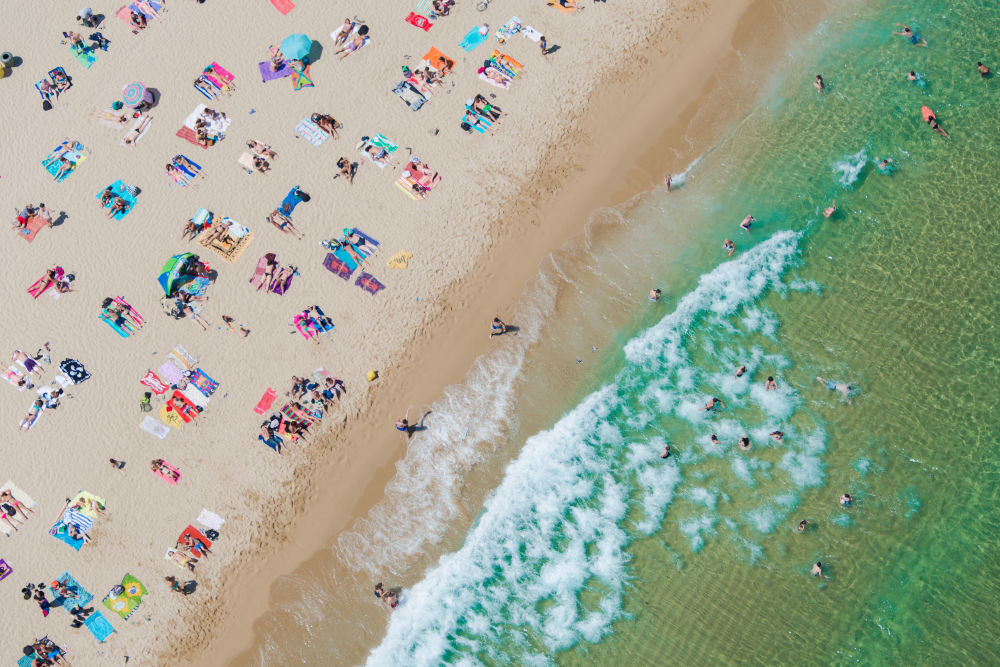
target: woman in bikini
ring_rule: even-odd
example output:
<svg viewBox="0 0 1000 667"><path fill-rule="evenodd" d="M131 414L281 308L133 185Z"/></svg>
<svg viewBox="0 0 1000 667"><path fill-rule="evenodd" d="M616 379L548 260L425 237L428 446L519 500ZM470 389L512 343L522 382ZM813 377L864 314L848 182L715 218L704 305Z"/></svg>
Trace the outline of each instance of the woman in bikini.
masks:
<svg viewBox="0 0 1000 667"><path fill-rule="evenodd" d="M335 54L341 54L340 59L342 60L362 46L363 46L367 38L365 35L358 34L352 41L345 46L335 52Z"/></svg>
<svg viewBox="0 0 1000 667"><path fill-rule="evenodd" d="M268 217L268 222L269 222L284 232L297 235L300 240L303 235L293 226L291 219L280 212L276 208Z"/></svg>
<svg viewBox="0 0 1000 667"><path fill-rule="evenodd" d="M318 126L325 132L331 135L334 139L338 138L336 129L342 125L332 117L325 114L313 113L309 119Z"/></svg>
<svg viewBox="0 0 1000 667"><path fill-rule="evenodd" d="M120 197L115 197L114 203L108 210L107 217L111 218L118 213L124 213L128 210L129 204L128 202Z"/></svg>
<svg viewBox="0 0 1000 667"><path fill-rule="evenodd" d="M172 550L168 550L167 553L168 558L180 566L188 568L190 571L194 572L199 559L194 557L188 556L180 551Z"/></svg>
<svg viewBox="0 0 1000 667"><path fill-rule="evenodd" d="M28 518L25 510L33 513L33 511L18 500L13 496L10 490L5 490L0 493L0 504L4 504L9 506L13 509L15 513L13 516L21 515L26 522ZM5 517L8 516L8 512L3 512Z"/></svg>
<svg viewBox="0 0 1000 667"><path fill-rule="evenodd" d="M259 156L270 159L276 159L278 156L276 152L268 145L262 143L255 140L248 140L247 145L253 153Z"/></svg>

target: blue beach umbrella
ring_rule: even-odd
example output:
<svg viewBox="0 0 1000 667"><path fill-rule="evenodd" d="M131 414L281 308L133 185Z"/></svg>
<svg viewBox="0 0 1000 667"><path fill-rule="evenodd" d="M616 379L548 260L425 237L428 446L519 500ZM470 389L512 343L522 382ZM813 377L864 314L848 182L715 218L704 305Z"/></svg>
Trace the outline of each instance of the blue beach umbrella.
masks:
<svg viewBox="0 0 1000 667"><path fill-rule="evenodd" d="M181 273L186 265L188 259L194 256L192 253L183 253L172 257L165 263L158 278L158 282L167 296L170 296L176 283L181 276Z"/></svg>
<svg viewBox="0 0 1000 667"><path fill-rule="evenodd" d="M285 38L281 43L280 50L285 57L294 60L300 60L308 55L312 45L312 40L306 34L294 34Z"/></svg>

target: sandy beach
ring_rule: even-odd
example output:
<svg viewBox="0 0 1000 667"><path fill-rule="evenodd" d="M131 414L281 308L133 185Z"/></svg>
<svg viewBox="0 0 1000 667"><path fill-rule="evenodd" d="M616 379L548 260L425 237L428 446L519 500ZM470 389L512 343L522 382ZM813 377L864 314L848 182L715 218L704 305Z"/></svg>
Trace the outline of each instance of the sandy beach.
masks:
<svg viewBox="0 0 1000 667"><path fill-rule="evenodd" d="M8 42L0 46L19 60L4 80L5 156L0 185L10 206L45 203L57 221L28 244L10 232L3 285L18 317L6 327L8 351L52 348L38 385L52 381L64 359L77 359L91 375L24 433L17 429L36 392L8 386L2 410L8 445L4 474L33 501L33 512L5 542L0 555L13 571L0 590L11 621L11 653L45 634L65 650L71 663L220 664L236 659L252 642L252 623L267 607L271 580L306 560L377 501L405 445L391 425L410 406L412 416L461 376L487 345L489 319L512 310L518 294L542 257L582 229L590 211L651 187L709 147L740 108L703 105L736 52L733 34L768 24L770 8L751 3L695 2L653 7L634 1L590 4L571 16L535 1L520 0L478 11L463 2L426 32L404 22L406 4L363 9L372 41L340 61L330 35L357 6L303 2L284 17L265 1L241 8L173 2L137 36L106 6L101 31L111 44L85 69L59 35L74 26L74 13L15 8L8 16ZM261 418L252 408L270 386L278 396L269 414L284 405L293 375L308 376L321 366L345 382L347 394L303 444L290 444L280 458L257 439ZM202 414L160 440L138 426L164 404L154 395L149 414L138 409L146 371L159 369L179 344L218 385ZM162 314L159 270L171 256L195 252L218 274L201 309L209 329ZM21 585L53 581L66 570L90 593L115 632L102 644L59 608L43 617L35 603L21 600ZM294 90L290 77L262 83L258 68L270 45L301 31L323 46L309 73L315 87ZM180 236L185 223L201 207L250 227L254 238L234 263ZM157 91L149 129L133 147L120 144L128 130L101 125L91 111L108 107L135 80ZM409 109L391 90L433 45L455 61L454 70L418 112ZM343 227L357 227L380 242L379 251L346 282L324 268L322 240L337 237ZM211 553L189 575L163 557L205 508L226 520ZM81 489L104 500L87 543L77 552L47 533ZM203 102L232 119L223 140L205 150L175 136L187 116ZM460 130L464 101L480 92L505 111L492 136ZM285 295L258 292L248 282L266 252L298 270ZM443 176L425 199L416 202L394 185L411 153ZM98 319L104 297L123 296L147 322L126 339ZM56 184L40 163L64 138L81 142L88 155L64 181ZM99 602L128 573L149 591L127 621ZM477 78L476 70L495 48L521 62L523 69L504 90ZM120 221L108 219L95 196L118 179L139 189L134 208ZM292 215L303 240L282 233L263 219L295 185L311 196ZM340 120L339 136L315 147L295 133L296 124L316 111ZM296 332L292 316L316 303L337 326L317 344ZM397 144L398 167L377 168L354 147L361 138L380 133ZM191 83L213 61L234 75L235 90L207 101ZM32 297L25 289L54 264L75 276L72 293ZM44 113L34 83L56 66L63 66L73 85ZM493 32L514 14L560 48L543 57L537 44L517 33L500 45ZM267 174L246 174L238 162L250 138L269 144L277 153ZM164 165L180 152L203 168L183 189L164 173ZM470 53L457 45L482 20L491 26L487 41ZM151 459L164 459L181 472L173 486L149 470ZM199 584L192 596L172 595L163 578L170 575ZM353 284L360 270L368 270L386 288L373 296ZM353 184L333 177L339 157L360 163ZM406 269L392 269L386 264L399 250L413 254ZM247 337L225 328L223 314L251 331ZM110 457L127 463L121 471L108 464Z"/></svg>

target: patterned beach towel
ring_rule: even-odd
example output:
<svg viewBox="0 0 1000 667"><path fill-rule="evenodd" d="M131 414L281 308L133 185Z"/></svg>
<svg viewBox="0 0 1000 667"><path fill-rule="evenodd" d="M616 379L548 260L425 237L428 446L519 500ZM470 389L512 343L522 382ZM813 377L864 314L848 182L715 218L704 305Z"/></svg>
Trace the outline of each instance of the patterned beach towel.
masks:
<svg viewBox="0 0 1000 667"><path fill-rule="evenodd" d="M121 584L114 586L102 602L109 609L119 615L122 619L127 620L140 605L143 597L147 592L143 584L130 574L125 574Z"/></svg>
<svg viewBox="0 0 1000 667"><path fill-rule="evenodd" d="M328 253L323 262L323 266L336 275L344 280L348 280L354 271L346 263L339 259L332 253Z"/></svg>
<svg viewBox="0 0 1000 667"><path fill-rule="evenodd" d="M295 126L296 132L312 144L313 146L318 147L329 138L329 135L322 130L308 119L304 119Z"/></svg>
<svg viewBox="0 0 1000 667"><path fill-rule="evenodd" d="M360 275L355 282L356 285L374 295L386 287L377 280L369 273L365 272Z"/></svg>

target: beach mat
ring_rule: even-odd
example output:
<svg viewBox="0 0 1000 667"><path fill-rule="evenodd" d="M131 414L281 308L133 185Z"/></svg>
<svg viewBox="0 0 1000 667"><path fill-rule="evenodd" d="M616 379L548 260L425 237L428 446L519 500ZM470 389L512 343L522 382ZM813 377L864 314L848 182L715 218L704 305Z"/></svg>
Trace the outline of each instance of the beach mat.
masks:
<svg viewBox="0 0 1000 667"><path fill-rule="evenodd" d="M119 615L122 619L127 620L140 605L143 597L147 592L143 584L130 574L125 574L121 584L114 586L102 602L104 606Z"/></svg>
<svg viewBox="0 0 1000 667"><path fill-rule="evenodd" d="M91 46L80 50L77 49L70 43L70 49L77 61L87 69L88 69L98 60L94 54L95 49Z"/></svg>
<svg viewBox="0 0 1000 667"><path fill-rule="evenodd" d="M470 30L459 44L460 48L466 51L471 51L483 43L488 39L489 34L481 34L478 25Z"/></svg>
<svg viewBox="0 0 1000 667"><path fill-rule="evenodd" d="M114 632L114 628L111 624L100 612L95 610L85 621L84 625L98 641L102 643Z"/></svg>
<svg viewBox="0 0 1000 667"><path fill-rule="evenodd" d="M351 277L353 270L333 253L328 253L323 262L323 266L336 275L346 281Z"/></svg>
<svg viewBox="0 0 1000 667"><path fill-rule="evenodd" d="M84 540L71 537L69 534L68 528L61 518L49 529L49 534L59 540L65 543L78 552L84 543Z"/></svg>
<svg viewBox="0 0 1000 667"><path fill-rule="evenodd" d="M356 285L374 295L386 287L377 280L369 273L365 272L360 275L355 282Z"/></svg>
<svg viewBox="0 0 1000 667"><path fill-rule="evenodd" d="M404 20L408 23L425 31L429 31L433 24L428 18L414 12L410 12Z"/></svg>
<svg viewBox="0 0 1000 667"><path fill-rule="evenodd" d="M140 428L159 439L164 439L169 433L169 427L159 422L148 414L140 424Z"/></svg>
<svg viewBox="0 0 1000 667"><path fill-rule="evenodd" d="M32 242L39 231L48 225L47 223L37 216L34 216L27 224L26 228L17 230L19 236L28 242Z"/></svg>
<svg viewBox="0 0 1000 667"><path fill-rule="evenodd" d="M58 594L55 587L50 588L54 598L50 606L61 606L69 613L70 609L77 605L84 607L93 599L93 595L86 590L67 570L61 575L55 581L66 585L69 590L77 596L67 598Z"/></svg>
<svg viewBox="0 0 1000 667"><path fill-rule="evenodd" d="M289 0L270 0L271 4L283 15L287 15L291 10L295 8L295 4Z"/></svg>
<svg viewBox="0 0 1000 667"><path fill-rule="evenodd" d="M295 127L296 132L308 141L315 147L318 147L328 139L329 135L325 132L317 125L310 120L303 118Z"/></svg>
<svg viewBox="0 0 1000 667"><path fill-rule="evenodd" d="M213 530L220 532L225 521L222 517L204 508L203 509L196 520L196 521L207 529Z"/></svg>
<svg viewBox="0 0 1000 667"><path fill-rule="evenodd" d="M263 414L268 410L269 410L276 397L276 392L272 388L268 388L254 409L254 412L258 414Z"/></svg>
<svg viewBox="0 0 1000 667"><path fill-rule="evenodd" d="M270 67L270 61L259 62L259 69L263 82L266 82L291 76L293 70L287 62L278 71L272 71Z"/></svg>

